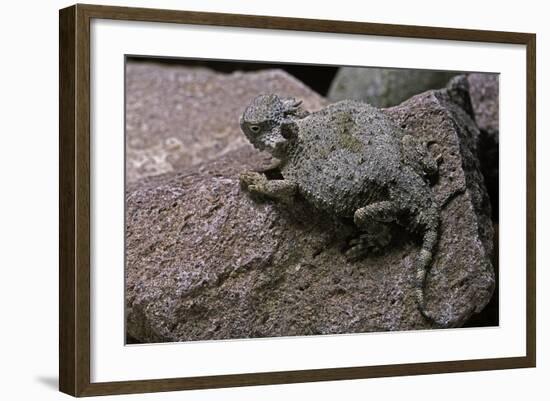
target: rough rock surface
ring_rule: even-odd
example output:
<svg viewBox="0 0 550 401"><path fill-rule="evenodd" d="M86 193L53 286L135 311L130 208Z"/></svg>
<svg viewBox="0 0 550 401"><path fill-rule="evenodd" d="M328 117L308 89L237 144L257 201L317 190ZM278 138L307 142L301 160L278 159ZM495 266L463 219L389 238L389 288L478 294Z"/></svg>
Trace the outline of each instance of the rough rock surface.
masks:
<svg viewBox="0 0 550 401"><path fill-rule="evenodd" d="M497 221L498 217L499 173L499 75L488 73L473 73L468 75L469 91L475 120L480 130L480 157L481 165L492 204L493 216Z"/></svg>
<svg viewBox="0 0 550 401"><path fill-rule="evenodd" d="M470 96L476 122L480 130L486 132L491 136L496 135L498 144L499 120L499 75L490 73L472 73L467 76L469 87Z"/></svg>
<svg viewBox="0 0 550 401"><path fill-rule="evenodd" d="M265 70L257 72L239 72L224 74L200 67L190 67L144 62L128 62L126 68L126 162L127 178L129 182L145 177L169 172L210 160L247 144L239 129L238 118L243 109L251 98L260 94L275 92L285 96L296 97L304 100L304 105L315 110L327 104L324 99L295 78L281 70Z"/></svg>
<svg viewBox="0 0 550 401"><path fill-rule="evenodd" d="M416 94L432 89L444 88L449 80L458 73L452 72L409 69L367 68L347 67L339 68L329 90L328 97L332 102L346 99L361 100L378 107L388 107L396 105Z"/></svg>
<svg viewBox="0 0 550 401"><path fill-rule="evenodd" d="M346 222L336 222L304 203L291 210L271 202L258 203L239 187L238 173L253 168L264 171L271 162L266 156L244 146L217 159L179 172L147 178L129 186L127 193L127 242L126 297L128 334L141 342L155 342L362 332L433 328L418 312L415 299L413 262L419 247L418 242L397 230L394 243L387 252L351 264L341 252L351 231ZM433 151L443 154L439 180L433 188L442 205L440 242L426 284L427 309L458 326L484 307L490 298L494 287L494 275L490 260L492 253L492 229L489 204L476 156L479 131L467 113L457 105L466 99L464 90L427 92L385 112L409 134L436 141Z"/></svg>

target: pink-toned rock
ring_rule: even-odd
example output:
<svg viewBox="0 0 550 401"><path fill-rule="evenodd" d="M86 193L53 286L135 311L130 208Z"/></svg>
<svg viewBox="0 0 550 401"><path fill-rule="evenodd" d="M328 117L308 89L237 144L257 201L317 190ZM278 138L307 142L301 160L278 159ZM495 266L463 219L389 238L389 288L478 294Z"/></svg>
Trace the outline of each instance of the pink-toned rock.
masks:
<svg viewBox="0 0 550 401"><path fill-rule="evenodd" d="M132 182L141 178L169 172L217 158L242 146L250 146L240 131L238 121L240 114L250 99L262 93L275 93L302 99L307 108L315 110L327 104L323 98L292 76L281 70L265 70L257 72L237 72L230 74L222 74L208 69L146 62L128 62L126 70L126 169L128 182Z"/></svg>
<svg viewBox="0 0 550 401"><path fill-rule="evenodd" d="M434 324L421 316L416 306L413 262L419 249L416 241L395 226L395 240L385 253L351 263L342 255L342 248L350 234L351 226L334 220L301 202L293 211L272 202L258 203L239 188L238 173L253 168L261 170L268 166L269 160L249 147L241 147L215 160L176 172L144 179L131 185L127 192L127 242L126 297L128 334L140 342L154 342L345 333L433 328ZM460 90L427 92L385 112L410 135L437 141L437 151L443 155L439 178L433 189L441 204L441 238L426 283L427 309L450 326L459 326L486 305L493 292L495 281L492 265L492 225L485 187L476 156L479 131L471 118L458 104L467 94Z"/></svg>

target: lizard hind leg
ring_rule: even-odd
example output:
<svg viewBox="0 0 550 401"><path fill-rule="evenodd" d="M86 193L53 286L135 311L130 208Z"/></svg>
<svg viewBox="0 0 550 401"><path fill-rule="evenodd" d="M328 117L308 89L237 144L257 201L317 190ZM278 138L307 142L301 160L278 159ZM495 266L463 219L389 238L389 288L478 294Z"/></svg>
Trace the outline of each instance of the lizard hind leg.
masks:
<svg viewBox="0 0 550 401"><path fill-rule="evenodd" d="M397 209L391 201L382 201L367 205L356 210L354 214L354 223L360 231L359 236L351 240L345 254L348 260L353 261L365 258L369 252L379 252L387 246L391 240L391 231L389 223L397 220Z"/></svg>

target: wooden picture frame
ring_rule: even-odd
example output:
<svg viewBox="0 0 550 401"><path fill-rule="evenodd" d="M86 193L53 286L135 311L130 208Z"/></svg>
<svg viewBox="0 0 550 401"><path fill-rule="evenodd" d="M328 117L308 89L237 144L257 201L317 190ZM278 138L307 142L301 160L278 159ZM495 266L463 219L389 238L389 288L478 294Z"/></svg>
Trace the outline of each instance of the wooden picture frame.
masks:
<svg viewBox="0 0 550 401"><path fill-rule="evenodd" d="M260 16L85 5L79 4L60 10L59 20L60 34L59 106L60 136L59 248L60 262L59 388L62 392L75 396L86 396L273 384L397 376L534 367L536 359L535 254L536 239L535 136L536 105L535 82L535 59L536 39L535 34L336 21ZM526 49L527 100L526 139L527 143L526 244L526 356L357 367L351 367L191 377L92 383L90 377L91 354L90 311L90 41L90 20L100 19L190 24L199 25L335 33L460 41L486 42L524 45Z"/></svg>

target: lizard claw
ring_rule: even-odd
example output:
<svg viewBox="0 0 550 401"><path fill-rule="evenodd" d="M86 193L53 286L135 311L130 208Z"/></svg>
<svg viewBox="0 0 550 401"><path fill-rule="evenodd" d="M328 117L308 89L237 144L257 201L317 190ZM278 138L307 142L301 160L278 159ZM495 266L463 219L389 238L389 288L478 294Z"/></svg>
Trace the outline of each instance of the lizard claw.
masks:
<svg viewBox="0 0 550 401"><path fill-rule="evenodd" d="M349 240L348 243L349 248L344 251L344 254L349 261L355 261L364 258L370 253L377 254L381 253L386 246L391 242L391 233L388 226L384 225L378 225L372 228L371 232L365 232L356 237Z"/></svg>
<svg viewBox="0 0 550 401"><path fill-rule="evenodd" d="M262 182L266 180L265 176L259 173L250 171L246 171L248 172L244 172L239 175L239 180L242 188L249 189L253 186L257 186Z"/></svg>
<svg viewBox="0 0 550 401"><path fill-rule="evenodd" d="M343 252L345 257L348 262L352 262L360 260L364 258L368 255L369 247L364 244L359 240L355 240L355 244ZM349 242L351 246L353 240Z"/></svg>
<svg viewBox="0 0 550 401"><path fill-rule="evenodd" d="M248 186L248 191L252 192L253 193L262 193L261 186L254 184Z"/></svg>

